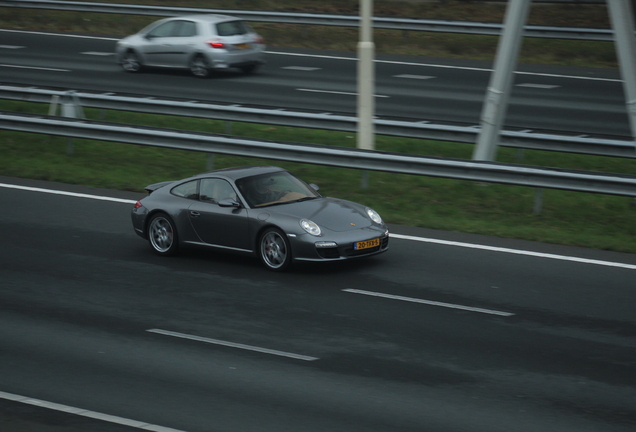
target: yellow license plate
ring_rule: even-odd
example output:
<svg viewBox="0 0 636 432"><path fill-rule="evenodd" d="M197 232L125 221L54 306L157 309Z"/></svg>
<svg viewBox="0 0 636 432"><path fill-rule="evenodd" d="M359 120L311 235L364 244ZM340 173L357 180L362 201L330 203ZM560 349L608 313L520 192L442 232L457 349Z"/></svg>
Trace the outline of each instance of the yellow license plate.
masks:
<svg viewBox="0 0 636 432"><path fill-rule="evenodd" d="M371 248L375 247L380 246L381 242L379 238L378 238L370 240L354 243L354 248L355 250L359 250Z"/></svg>
<svg viewBox="0 0 636 432"><path fill-rule="evenodd" d="M249 48L249 45L246 43L242 43L244 44L238 44L234 46L238 49L245 49Z"/></svg>

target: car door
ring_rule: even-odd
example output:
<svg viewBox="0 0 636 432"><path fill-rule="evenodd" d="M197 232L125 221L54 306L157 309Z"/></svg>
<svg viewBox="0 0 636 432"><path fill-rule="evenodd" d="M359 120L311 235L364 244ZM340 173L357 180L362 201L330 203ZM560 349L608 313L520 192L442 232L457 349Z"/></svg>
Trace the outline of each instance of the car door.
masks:
<svg viewBox="0 0 636 432"><path fill-rule="evenodd" d="M163 43L167 50L166 56L164 60L167 66L183 68L188 66L191 55L196 48L195 44L198 36L198 28L196 22L188 20L178 20L175 27L171 36L165 39Z"/></svg>
<svg viewBox="0 0 636 432"><path fill-rule="evenodd" d="M204 243L221 247L251 251L253 248L249 241L249 227L247 210L242 207L222 207L219 202L228 199L236 199L237 195L229 182L223 179L213 178L207 178L200 181L199 200L190 205L188 210L189 218L193 228L199 237Z"/></svg>
<svg viewBox="0 0 636 432"><path fill-rule="evenodd" d="M146 64L154 66L170 66L172 61L171 59L174 55L174 50L172 42L173 37L179 25L179 20L173 20L164 23L154 28L143 37L143 43L139 48L145 59Z"/></svg>

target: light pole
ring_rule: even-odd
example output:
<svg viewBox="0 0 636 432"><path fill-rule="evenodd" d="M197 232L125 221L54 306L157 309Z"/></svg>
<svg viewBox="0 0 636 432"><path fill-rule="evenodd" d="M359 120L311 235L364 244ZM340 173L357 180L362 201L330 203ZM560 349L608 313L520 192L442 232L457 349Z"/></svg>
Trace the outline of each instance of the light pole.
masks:
<svg viewBox="0 0 636 432"><path fill-rule="evenodd" d="M372 24L373 0L360 0L360 17L361 21L358 48L358 84L357 105L358 121L357 148L372 150L375 148L374 139L374 128L373 121L375 108L374 91L375 84L374 63L374 58L375 46L373 41ZM363 176L362 186L366 189L368 181L368 175L366 172Z"/></svg>
<svg viewBox="0 0 636 432"><path fill-rule="evenodd" d="M506 113L514 77L514 71L522 41L523 31L528 16L531 0L513 0L508 3L502 35L500 35L493 73L492 73L481 115L481 128L473 154L473 160L494 161L499 143L499 137Z"/></svg>

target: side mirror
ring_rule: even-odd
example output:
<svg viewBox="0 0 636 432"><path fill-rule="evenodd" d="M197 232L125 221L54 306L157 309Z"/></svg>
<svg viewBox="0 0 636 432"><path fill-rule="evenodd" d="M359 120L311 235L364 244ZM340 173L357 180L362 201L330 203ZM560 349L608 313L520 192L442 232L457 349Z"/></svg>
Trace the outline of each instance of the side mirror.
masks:
<svg viewBox="0 0 636 432"><path fill-rule="evenodd" d="M241 206L239 202L231 198L226 198L224 199L219 201L218 204L221 207L233 207L238 208Z"/></svg>
<svg viewBox="0 0 636 432"><path fill-rule="evenodd" d="M311 186L315 191L319 191L319 186L315 184L311 183L313 184L310 184L310 188Z"/></svg>

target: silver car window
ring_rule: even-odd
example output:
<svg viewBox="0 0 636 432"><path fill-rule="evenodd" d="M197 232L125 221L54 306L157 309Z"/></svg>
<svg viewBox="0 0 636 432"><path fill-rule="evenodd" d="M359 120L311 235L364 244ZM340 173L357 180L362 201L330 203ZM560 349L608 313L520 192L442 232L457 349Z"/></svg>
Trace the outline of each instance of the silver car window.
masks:
<svg viewBox="0 0 636 432"><path fill-rule="evenodd" d="M169 21L155 28L147 34L152 37L170 37L174 35L179 21Z"/></svg>
<svg viewBox="0 0 636 432"><path fill-rule="evenodd" d="M197 27L195 22L189 21L178 21L180 25L176 28L176 32L174 36L181 37L192 37L197 35Z"/></svg>
<svg viewBox="0 0 636 432"><path fill-rule="evenodd" d="M249 27L242 21L236 20L238 21L231 21L223 22L216 24L216 33L220 36L226 36L243 35L249 33Z"/></svg>

